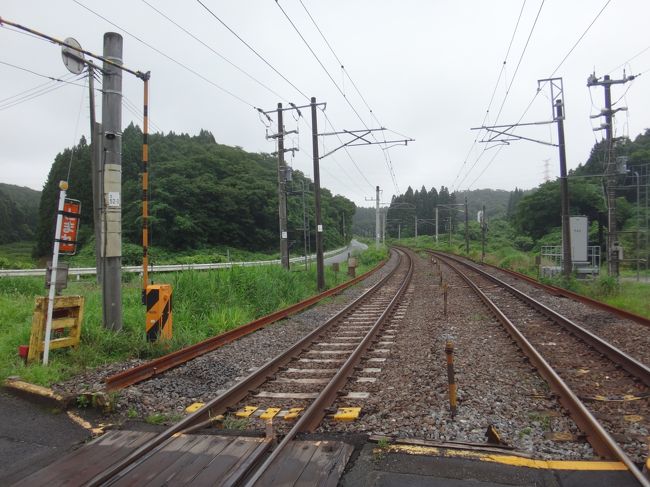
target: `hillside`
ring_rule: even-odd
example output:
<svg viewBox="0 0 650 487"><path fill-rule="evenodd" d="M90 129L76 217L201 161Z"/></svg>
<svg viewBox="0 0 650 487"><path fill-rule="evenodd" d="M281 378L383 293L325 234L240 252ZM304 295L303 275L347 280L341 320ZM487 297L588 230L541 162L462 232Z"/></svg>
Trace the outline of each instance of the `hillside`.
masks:
<svg viewBox="0 0 650 487"><path fill-rule="evenodd" d="M151 244L170 250L194 249L218 245L226 245L253 251L273 250L278 246L277 159L269 154L251 153L239 148L216 143L212 133L202 130L198 135L157 133L149 135L150 159L150 232ZM138 127L131 125L123 131L122 168L122 220L123 242L141 244L141 153L142 133ZM84 138L74 150L68 196L82 200L81 242L89 242L92 234L92 192L90 178L90 147ZM58 181L66 176L72 150L67 149L56 156L43 191L36 254L43 255L50 251L54 208ZM323 188L321 192L325 247L333 247L343 244L342 221L347 222L347 234L351 226L354 203ZM295 170L292 183L288 183L289 244L302 249L303 236L302 199L300 194L295 194L304 180L307 190L312 182L300 172ZM312 243L314 241L313 190L305 197Z"/></svg>
<svg viewBox="0 0 650 487"><path fill-rule="evenodd" d="M33 239L36 231L38 220L38 210L41 192L28 188L4 183L0 183L0 244Z"/></svg>

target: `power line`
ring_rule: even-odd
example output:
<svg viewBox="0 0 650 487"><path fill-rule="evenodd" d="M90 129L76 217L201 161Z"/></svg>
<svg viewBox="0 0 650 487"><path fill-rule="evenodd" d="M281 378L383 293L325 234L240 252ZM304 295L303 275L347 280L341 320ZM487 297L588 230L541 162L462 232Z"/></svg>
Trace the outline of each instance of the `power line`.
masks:
<svg viewBox="0 0 650 487"><path fill-rule="evenodd" d="M579 44L602 14L611 1L612 0L607 0L603 6L596 15L580 36L572 46L567 53L553 71L547 78L549 79L553 77ZM520 123L545 85L545 83L538 88L527 107L522 114L515 125ZM478 177L480 177L494 161L494 157L492 159ZM472 184L474 184L478 178L476 178Z"/></svg>
<svg viewBox="0 0 650 487"><path fill-rule="evenodd" d="M284 80L288 83L299 93L308 100L311 98L309 97L287 78L260 54L249 44L231 28L219 17L200 0L196 0L205 10L228 30L250 50L269 67Z"/></svg>
<svg viewBox="0 0 650 487"><path fill-rule="evenodd" d="M481 125L484 125L488 116L502 76L503 76L511 48L513 44L520 22L526 4L526 0L524 0L517 19L502 65L500 72L496 81ZM466 155L462 164L451 186L454 187L464 168L467 164L470 155L477 143L480 136L480 131L478 131L476 136Z"/></svg>
<svg viewBox="0 0 650 487"><path fill-rule="evenodd" d="M128 35L147 47L186 70L210 84L244 104L245 104L252 108L256 108L253 104L245 100L241 97L232 92L209 79L195 70L168 55L159 49L153 46L142 39L131 33L85 5L78 0L72 0L77 4L110 24Z"/></svg>
<svg viewBox="0 0 650 487"><path fill-rule="evenodd" d="M179 24L167 15L157 8L149 3L147 0L140 0L145 4L178 28L184 32L231 66L262 87L277 97L287 102L287 100L271 88L256 78L227 58L219 52L196 36L184 27Z"/></svg>
<svg viewBox="0 0 650 487"><path fill-rule="evenodd" d="M57 84L57 80L51 80L15 94L6 98L0 99L0 104L4 103L14 98L18 98L24 95L28 95L31 92L37 91L46 87L53 86ZM68 75L63 75L66 76L72 77L75 75L68 73ZM62 82L66 82L63 79ZM5 64L1 62L1 60L0 63Z"/></svg>
<svg viewBox="0 0 650 487"><path fill-rule="evenodd" d="M341 95L363 125L366 129L370 130L368 126L349 99L322 62L313 49L284 9L280 4L279 0L275 0L276 4L313 56L332 82ZM395 188L398 193L399 189L393 168L391 163L384 151L384 158ZM323 37L322 31L318 27L309 12L307 11L308 15L312 20ZM373 132L371 134L377 143L379 142ZM334 54L341 67L343 66L338 57ZM326 41L331 50L333 51L330 44Z"/></svg>

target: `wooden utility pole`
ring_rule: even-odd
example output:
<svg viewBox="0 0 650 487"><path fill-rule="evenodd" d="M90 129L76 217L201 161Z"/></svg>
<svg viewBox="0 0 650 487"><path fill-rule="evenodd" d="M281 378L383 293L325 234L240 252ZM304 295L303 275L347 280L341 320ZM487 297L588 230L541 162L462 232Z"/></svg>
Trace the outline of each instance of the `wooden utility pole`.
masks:
<svg viewBox="0 0 650 487"><path fill-rule="evenodd" d="M287 220L287 203L286 180L286 167L284 157L284 131L282 103L278 103L277 109L278 129L278 133L277 137L278 141L278 193L279 215L280 245L281 262L282 267L288 270L290 265L289 260Z"/></svg>
<svg viewBox="0 0 650 487"><path fill-rule="evenodd" d="M558 144L560 163L561 208L563 260L563 275L568 278L572 272L571 238L570 229L569 206L569 196L566 163L566 154L563 122L564 118L563 107L563 100L557 99L555 103L558 134Z"/></svg>
<svg viewBox="0 0 650 487"><path fill-rule="evenodd" d="M103 198L104 202L102 223L103 237L102 254L104 263L103 270L103 321L104 327L114 331L122 330L121 262L121 171L122 137L121 118L122 96L122 71L114 64L121 65L123 40L121 35L116 33L105 33L104 39L103 57L111 61L111 63L104 62L103 71L102 118L103 138Z"/></svg>
<svg viewBox="0 0 650 487"><path fill-rule="evenodd" d="M319 153L318 140L317 117L317 106L315 97L311 97L311 104L313 159L314 185L315 211L316 235L317 290L321 293L325 288L323 252L323 227L321 217L320 173L319 168Z"/></svg>

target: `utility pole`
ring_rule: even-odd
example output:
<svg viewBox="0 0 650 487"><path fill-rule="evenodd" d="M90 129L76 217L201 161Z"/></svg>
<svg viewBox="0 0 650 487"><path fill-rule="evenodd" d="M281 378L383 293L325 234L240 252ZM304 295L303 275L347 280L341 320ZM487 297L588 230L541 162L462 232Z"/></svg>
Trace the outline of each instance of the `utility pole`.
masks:
<svg viewBox="0 0 650 487"><path fill-rule="evenodd" d="M96 122L94 78L94 71L92 63L87 63L89 87L90 124L91 154L91 179L93 199L93 220L95 245L96 278L98 283L102 282L103 264L101 248L102 249L101 211L102 203L102 183L100 162L101 152L101 144L99 135L101 132L101 125Z"/></svg>
<svg viewBox="0 0 650 487"><path fill-rule="evenodd" d="M567 178L565 142L563 120L564 120L563 105L562 99L558 98L555 102L557 127L558 131L558 143L560 162L560 178L561 200L562 241L563 249L563 274L566 278L570 277L572 270L571 239L570 230L569 205L568 178Z"/></svg>
<svg viewBox="0 0 650 487"><path fill-rule="evenodd" d="M485 257L485 239L486 233L485 212L485 205L482 206L481 220L481 224L482 242L482 252L481 261L483 264Z"/></svg>
<svg viewBox="0 0 650 487"><path fill-rule="evenodd" d="M112 64L122 65L123 38L120 34L108 32L104 36L103 57L113 62L103 64L102 124L103 134L103 162L102 166L103 180L103 200L104 198L102 225L104 234L103 239L102 254L104 262L103 271L103 326L113 331L122 330L121 262L122 251L121 244L121 168L122 139L121 118L122 96L122 71Z"/></svg>
<svg viewBox="0 0 650 487"><path fill-rule="evenodd" d="M465 214L465 249L467 256L469 253L469 242L468 221L468 203L467 198L466 196L464 200Z"/></svg>
<svg viewBox="0 0 650 487"><path fill-rule="evenodd" d="M418 220L417 219L417 214L414 218L414 225L415 223L414 231L414 235L416 240L417 240L418 234L418 229L417 224Z"/></svg>
<svg viewBox="0 0 650 487"><path fill-rule="evenodd" d="M323 291L325 287L323 253L323 227L321 217L320 173L319 170L319 158L318 136L317 121L317 106L315 97L311 97L312 138L312 142L314 182L315 213L316 227L316 243L317 277L317 288L319 292Z"/></svg>
<svg viewBox="0 0 650 487"><path fill-rule="evenodd" d="M435 240L437 244L438 242L438 221L439 223L438 217L439 219L439 213L438 208L436 205L435 212Z"/></svg>
<svg viewBox="0 0 650 487"><path fill-rule="evenodd" d="M288 242L287 219L287 205L286 182L286 167L284 159L284 131L282 103L278 103L277 107L278 131L277 140L278 138L278 190L279 218L280 242L281 266L289 271L289 257Z"/></svg>
<svg viewBox="0 0 650 487"><path fill-rule="evenodd" d="M375 200L376 204L376 221L375 238L376 248L378 249L380 246L380 208L380 187L376 185L376 196Z"/></svg>
<svg viewBox="0 0 650 487"><path fill-rule="evenodd" d="M613 153L614 149L613 144L613 116L616 111L623 110L627 108L621 108L616 110L612 110L611 94L611 85L616 84L624 84L636 78L634 75L628 76L624 75L622 79L615 80L611 79L609 75L605 75L601 81L593 74L588 77L587 86L603 86L605 94L605 107L597 117L601 116L605 116L605 124L600 128L604 128L606 132L606 155L607 159L605 168L606 194L608 213L607 255L608 265L608 275L618 278L619 274L618 241L618 234L616 224L616 198L615 189L617 172L615 167L616 163Z"/></svg>
<svg viewBox="0 0 650 487"><path fill-rule="evenodd" d="M401 241L401 222L399 222L398 225L398 241Z"/></svg>
<svg viewBox="0 0 650 487"><path fill-rule="evenodd" d="M388 209L384 208L382 212L382 245L386 245L385 244L386 227L387 213Z"/></svg>

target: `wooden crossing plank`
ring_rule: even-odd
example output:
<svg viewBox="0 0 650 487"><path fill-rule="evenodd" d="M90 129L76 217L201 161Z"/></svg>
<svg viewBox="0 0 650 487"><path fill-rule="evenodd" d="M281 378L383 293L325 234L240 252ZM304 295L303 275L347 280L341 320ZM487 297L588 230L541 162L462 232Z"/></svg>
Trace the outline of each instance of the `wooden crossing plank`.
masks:
<svg viewBox="0 0 650 487"><path fill-rule="evenodd" d="M265 472L258 481L258 485L284 485L298 487L335 487L353 451L353 446L342 442L330 441L293 441L284 453L278 457L278 461Z"/></svg>
<svg viewBox="0 0 650 487"><path fill-rule="evenodd" d="M143 432L118 430L109 432L36 472L16 484L22 486L45 485L52 487L64 485L80 485L91 479L98 473L126 456L146 441L154 436L154 432Z"/></svg>

